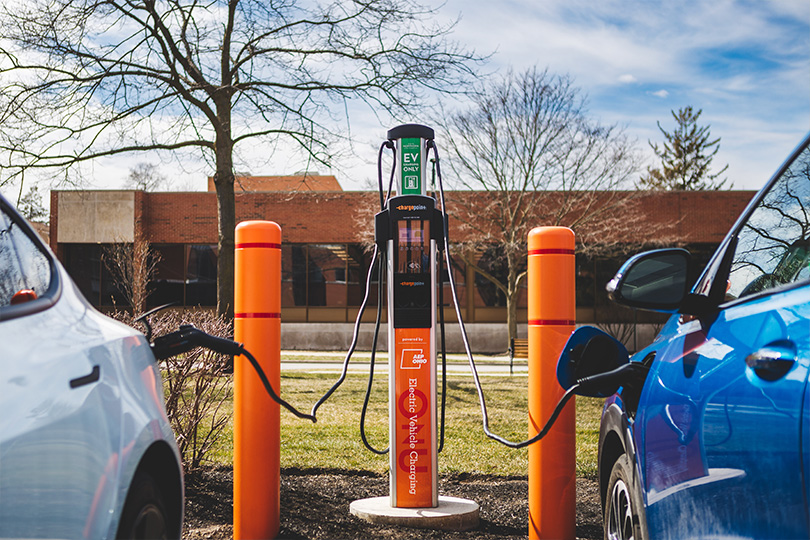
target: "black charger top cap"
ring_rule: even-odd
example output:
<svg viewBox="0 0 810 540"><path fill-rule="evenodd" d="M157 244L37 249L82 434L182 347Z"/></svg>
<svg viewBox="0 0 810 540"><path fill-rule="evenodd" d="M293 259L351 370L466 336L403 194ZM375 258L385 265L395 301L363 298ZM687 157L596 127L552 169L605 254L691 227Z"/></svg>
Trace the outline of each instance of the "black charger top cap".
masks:
<svg viewBox="0 0 810 540"><path fill-rule="evenodd" d="M404 124L395 127L389 130L387 135L389 140L393 140L407 138L419 138L429 140L434 140L434 131L432 128L418 124Z"/></svg>

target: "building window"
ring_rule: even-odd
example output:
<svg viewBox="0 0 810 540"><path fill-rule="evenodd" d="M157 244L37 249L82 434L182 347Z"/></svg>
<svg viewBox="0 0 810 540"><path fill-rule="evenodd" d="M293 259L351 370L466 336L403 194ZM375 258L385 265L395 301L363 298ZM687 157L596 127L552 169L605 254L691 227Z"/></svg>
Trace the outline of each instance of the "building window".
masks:
<svg viewBox="0 0 810 540"><path fill-rule="evenodd" d="M152 244L150 248L158 260L148 290L147 306L152 307L173 303L179 306L216 306L217 250L216 245L200 244ZM123 308L130 307L121 289L103 259L110 249L111 244L63 244L64 266L88 301L95 307L110 308Z"/></svg>
<svg viewBox="0 0 810 540"><path fill-rule="evenodd" d="M308 246L307 269L308 280L307 284L308 289L307 306L347 307L346 267L348 258L348 253L345 245L337 244L314 244Z"/></svg>
<svg viewBox="0 0 810 540"><path fill-rule="evenodd" d="M128 301L117 282L116 278L110 270L108 265L114 265L113 260L117 254L122 254L126 251L117 250L114 244L65 244L64 249L64 265L71 277L87 300L95 307L112 307L124 309L129 307Z"/></svg>
<svg viewBox="0 0 810 540"><path fill-rule="evenodd" d="M502 283L506 283L508 275L508 269L507 260L502 246L496 245L492 245L484 250L480 255L477 261L477 266L498 280ZM480 273L476 271L474 280L477 293L475 297L475 303L476 307L501 307L506 306L506 298L504 293L489 279Z"/></svg>
<svg viewBox="0 0 810 540"><path fill-rule="evenodd" d="M347 270L348 274L347 285L348 289L347 291L348 297L347 304L350 306L361 306L364 297L366 281L368 271L368 267L371 261L371 253L366 253L359 244L349 244L347 247ZM371 285L369 293L368 306L372 306L376 305L376 300L377 282L373 281ZM375 280L377 275L376 267L372 276L372 280Z"/></svg>
<svg viewBox="0 0 810 540"><path fill-rule="evenodd" d="M63 251L63 264L80 291L93 306L100 306L101 274L101 246L97 244L65 244Z"/></svg>
<svg viewBox="0 0 810 540"><path fill-rule="evenodd" d="M467 301L466 272L467 267L463 260L456 256L451 256L451 262L453 269L453 280L456 290L458 303L460 308L466 307ZM446 265L445 257L443 253L438 253L437 256L441 256L442 264L442 274L441 278L443 285L443 305L450 308L454 307L452 292L449 280L449 274Z"/></svg>
<svg viewBox="0 0 810 540"><path fill-rule="evenodd" d="M151 293L148 298L148 305L152 307L173 303L177 305L185 305L185 296L184 292L185 286L185 246L181 244L170 244L166 245L151 245L158 259L152 282Z"/></svg>
<svg viewBox="0 0 810 540"><path fill-rule="evenodd" d="M186 272L185 276L186 292L185 305L215 306L217 298L217 266L218 250L216 245L195 244L185 246L186 264Z"/></svg>
<svg viewBox="0 0 810 540"><path fill-rule="evenodd" d="M595 263L593 258L580 253L575 255L576 278L575 276L576 306L583 308L593 308L596 289Z"/></svg>
<svg viewBox="0 0 810 540"><path fill-rule="evenodd" d="M336 307L359 306L364 296L366 278L371 255L365 252L359 244L284 244L282 248L282 307ZM376 272L373 278L376 285ZM372 292L376 293L376 288Z"/></svg>

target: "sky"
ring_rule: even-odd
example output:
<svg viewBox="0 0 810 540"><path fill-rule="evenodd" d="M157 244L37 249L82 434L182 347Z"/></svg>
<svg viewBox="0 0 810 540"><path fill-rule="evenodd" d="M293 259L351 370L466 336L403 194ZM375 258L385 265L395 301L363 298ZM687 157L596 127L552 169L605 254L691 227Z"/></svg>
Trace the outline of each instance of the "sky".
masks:
<svg viewBox="0 0 810 540"><path fill-rule="evenodd" d="M654 157L647 141L662 142L663 138L655 122L671 132L675 125L670 113L686 106L702 110L700 124L710 126L712 138L720 138L720 149L712 165L718 170L728 163L727 175L734 189L759 189L810 129L810 0L446 0L434 16L441 22L458 19L452 37L462 45L483 55L492 54L483 70L496 74L510 68L520 71L535 66L555 74L568 74L587 99L590 118L625 128L651 164ZM344 157L329 170L319 165L318 172L335 174L345 190L367 189L376 183L376 152L388 129L369 110L351 110L352 156ZM145 155L121 156L98 163L87 169L87 188L121 188L130 168L141 162L158 161ZM200 162L187 162L181 169L171 164L164 165L174 189L205 190L208 171ZM280 152L270 165L251 166L250 152L243 153L247 170L256 175L290 174L308 167L296 157ZM3 193L16 199L14 189L8 186ZM416 115L403 121L426 123Z"/></svg>
<svg viewBox="0 0 810 540"><path fill-rule="evenodd" d="M568 73L588 97L590 114L603 123L623 125L651 160L654 156L647 142L664 140L655 122L671 132L676 125L670 113L686 106L703 110L699 123L710 126L712 138L720 137L720 149L713 162L717 170L728 164L727 176L736 189L759 189L810 129L810 0L510 0L493 2L450 0L444 9L462 13L455 36L463 43L475 43L477 50L497 49L492 63L522 70L535 64L556 73Z"/></svg>

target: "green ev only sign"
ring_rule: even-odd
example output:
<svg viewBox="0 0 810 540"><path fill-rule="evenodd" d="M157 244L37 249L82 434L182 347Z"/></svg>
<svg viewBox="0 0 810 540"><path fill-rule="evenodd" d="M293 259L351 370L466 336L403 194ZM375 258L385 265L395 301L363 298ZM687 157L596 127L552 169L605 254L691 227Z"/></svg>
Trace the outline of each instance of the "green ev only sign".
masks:
<svg viewBox="0 0 810 540"><path fill-rule="evenodd" d="M402 138L400 142L401 185L400 194L424 194L422 183L422 146L420 138Z"/></svg>

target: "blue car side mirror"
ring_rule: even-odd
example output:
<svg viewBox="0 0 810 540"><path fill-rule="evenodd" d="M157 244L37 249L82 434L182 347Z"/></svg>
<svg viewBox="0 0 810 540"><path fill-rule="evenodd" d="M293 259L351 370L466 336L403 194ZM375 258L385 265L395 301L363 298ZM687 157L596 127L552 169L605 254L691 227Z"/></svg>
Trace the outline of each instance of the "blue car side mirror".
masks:
<svg viewBox="0 0 810 540"><path fill-rule="evenodd" d="M687 296L690 283L691 257L688 251L678 248L654 250L638 254L626 261L606 287L610 299L622 305L641 309L671 313L677 312Z"/></svg>

